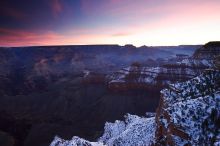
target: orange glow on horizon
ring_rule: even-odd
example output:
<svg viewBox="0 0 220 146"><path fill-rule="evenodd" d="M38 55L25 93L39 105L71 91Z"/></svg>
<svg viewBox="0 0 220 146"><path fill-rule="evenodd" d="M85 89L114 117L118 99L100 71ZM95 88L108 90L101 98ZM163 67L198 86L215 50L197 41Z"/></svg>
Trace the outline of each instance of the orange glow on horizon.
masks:
<svg viewBox="0 0 220 146"><path fill-rule="evenodd" d="M146 9L142 6L137 5L129 5L120 9L120 7L110 9L108 12L113 18L121 14L125 15L124 19L132 20L126 25L106 25L87 27L75 28L71 30L69 27L64 28L63 31L55 31L51 30L38 32L34 30L25 30L0 28L0 46L25 46L48 45L73 45L96 44L120 44L118 45L132 44L136 46L149 45L153 46L168 45L195 44L203 44L212 41L219 41L220 37L220 18L219 20L220 12L220 2L216 0L208 1L201 0L201 1L196 0L192 2L185 0L188 2L173 2L173 5L160 5ZM63 9L60 5L57 0L54 0L53 8L54 14L61 13ZM126 12L130 10L128 9L140 7L139 14L134 11L133 16L126 16ZM112 7L123 2L119 0L112 0L110 4ZM149 21L147 16L155 15L158 16ZM89 5L86 3L83 8L89 12ZM112 20L111 19L112 24L117 23ZM103 6L104 8L108 6Z"/></svg>

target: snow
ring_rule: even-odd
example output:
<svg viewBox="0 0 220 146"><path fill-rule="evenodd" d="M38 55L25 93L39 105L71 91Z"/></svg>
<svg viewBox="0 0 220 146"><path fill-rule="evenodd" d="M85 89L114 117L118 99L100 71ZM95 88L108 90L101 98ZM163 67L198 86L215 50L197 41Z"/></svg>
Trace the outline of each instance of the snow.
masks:
<svg viewBox="0 0 220 146"><path fill-rule="evenodd" d="M182 102L178 102L176 103L171 107L166 110L175 111L171 113L171 120L173 120L173 123L176 124L181 125L181 127L184 127L185 132L189 134L192 140L195 144L199 140L199 136L202 135L202 127L201 129L204 120L208 118L211 113L212 109L216 108L215 105L216 102L215 101L212 97L208 96L204 96L206 97L200 97L196 99L187 100Z"/></svg>
<svg viewBox="0 0 220 146"><path fill-rule="evenodd" d="M147 146L151 145L154 141L155 129L156 125L155 124L155 117L145 118L147 117L141 117L134 115L127 114L125 117L125 121L121 121L117 120L113 123L111 123L107 122L105 125L104 132L103 136L100 137L97 142L90 142L81 138L75 136L70 140L64 140L56 136L50 146L85 146L83 145L92 146L143 146ZM153 116L153 112L148 115Z"/></svg>
<svg viewBox="0 0 220 146"><path fill-rule="evenodd" d="M190 67L188 68L180 68L182 67L176 68L157 67L137 67L135 68L129 67L125 68L124 68L119 71L112 74L113 75L108 76L109 80L109 84L116 83L135 83L156 85L157 83L158 77L166 75L175 77L176 75L177 77L177 78L181 79L182 76L186 77L191 78L195 77L198 73L198 70L196 70ZM171 82L170 80L163 79L162 82L163 84L167 84Z"/></svg>
<svg viewBox="0 0 220 146"><path fill-rule="evenodd" d="M117 121L114 123L108 124L105 126L105 130L104 135L98 140L109 146L117 145L118 146L125 146L123 145L130 146L136 145L139 146L147 146L151 144L154 140L155 126L155 119L154 117L148 118L144 118L133 115L128 114L126 117L124 124L120 129L123 129L123 131L118 132L114 132L119 130L117 130L118 125L118 121ZM124 126L125 124L125 128Z"/></svg>
<svg viewBox="0 0 220 146"><path fill-rule="evenodd" d="M164 101L163 110L170 115L168 120L163 116L159 116L159 122L169 131L170 123L177 127L179 131L184 132L190 138L182 138L174 133L170 135L175 145L198 145L211 144L211 140L215 138L213 145L218 146L220 143L220 133L219 128L216 136L216 128L218 128L213 120L213 116L218 119L220 115L220 87L219 83L220 77L220 71L214 70L209 69L199 76L185 82L173 84L170 84L168 88L161 91L162 96ZM134 115L127 114L124 121L117 120L113 123L108 122L105 124L104 131L103 135L99 138L97 142L91 142L81 138L75 136L70 140L64 140L56 136L50 146L85 146L83 145L92 146L147 146L151 145L155 143L155 134L156 130L155 113L146 113L146 117L141 117Z"/></svg>
<svg viewBox="0 0 220 146"><path fill-rule="evenodd" d="M200 96L204 96L205 94L209 94L210 92L214 92L215 90L214 86L218 85L217 84L216 82L220 77L220 75L218 71L213 71L213 74L208 73L212 70L207 70L207 71L199 76L192 79L186 82L173 84L170 84L169 89L163 89L161 92L164 96L168 103L172 104L180 100L185 100L198 97ZM175 98L178 97L180 98ZM214 88L211 88L212 87Z"/></svg>
<svg viewBox="0 0 220 146"><path fill-rule="evenodd" d="M84 77L85 79L88 75L89 77L90 71L88 70L84 70L83 73L84 73Z"/></svg>
<svg viewBox="0 0 220 146"><path fill-rule="evenodd" d="M182 64L189 66L203 66L209 68L213 67L213 61L212 60L204 59L200 59L189 58L185 59L182 60L182 61L176 63L181 65Z"/></svg>
<svg viewBox="0 0 220 146"><path fill-rule="evenodd" d="M171 123L179 127L185 133L192 139L187 142L187 140L179 138L178 136L174 135L173 138L176 145L183 145L189 143L192 145L200 145L206 143L210 143L211 139L215 137L215 128L217 127L211 117L212 116L217 116L213 114L216 110L219 115L220 111L220 91L219 93L220 87L219 83L220 77L220 71L214 70L206 70L203 74L190 80L186 82L181 83L171 84L168 89L165 89L161 91L165 103L164 104L163 110L169 113L169 119ZM162 117L160 120L161 124L167 129L167 123L166 119ZM210 128L212 130L206 130Z"/></svg>
<svg viewBox="0 0 220 146"><path fill-rule="evenodd" d="M56 135L53 141L50 145L51 146L106 146L102 143L98 142L90 142L76 136L75 136L70 140L66 140L62 139L57 136Z"/></svg>

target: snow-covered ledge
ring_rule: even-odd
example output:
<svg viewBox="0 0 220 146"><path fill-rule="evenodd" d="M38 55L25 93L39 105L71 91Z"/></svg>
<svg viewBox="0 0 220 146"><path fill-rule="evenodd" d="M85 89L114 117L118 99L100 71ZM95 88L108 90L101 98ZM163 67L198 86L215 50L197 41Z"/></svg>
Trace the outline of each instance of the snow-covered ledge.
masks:
<svg viewBox="0 0 220 146"><path fill-rule="evenodd" d="M148 119L147 117L141 117L134 115L127 114L125 117L125 121L121 121L117 120L113 123L109 123L108 121L105 125L104 132L103 136L99 138L97 142L91 142L75 136L70 140L64 140L56 136L50 146L105 146L103 145L111 146L115 145L120 146L125 146L123 145L130 146L134 146L132 145L141 146L147 146L153 143L154 142L155 128L155 117L149 117L149 113L148 115Z"/></svg>

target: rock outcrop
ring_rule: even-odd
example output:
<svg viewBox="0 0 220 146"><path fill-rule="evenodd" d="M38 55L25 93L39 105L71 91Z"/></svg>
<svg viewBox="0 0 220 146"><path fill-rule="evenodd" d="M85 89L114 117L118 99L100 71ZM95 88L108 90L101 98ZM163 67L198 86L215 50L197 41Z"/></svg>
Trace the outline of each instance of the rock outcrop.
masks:
<svg viewBox="0 0 220 146"><path fill-rule="evenodd" d="M168 85L168 84L182 81L182 82L190 79L202 73L203 70L209 66L198 64L195 66L177 62L176 64L167 64L162 66L154 67L143 67L139 65L131 65L130 67L124 68L108 77L109 80L108 85L109 88L114 91L125 91L137 89L156 90L160 90Z"/></svg>
<svg viewBox="0 0 220 146"><path fill-rule="evenodd" d="M156 126L157 124L156 133L156 145L212 145L218 141L219 129L220 115L219 117L220 109L220 72L215 70L206 70L203 74L186 82L181 83L171 84L168 88L161 91L161 97L160 101L159 106L156 113Z"/></svg>
<svg viewBox="0 0 220 146"><path fill-rule="evenodd" d="M139 48L130 45L126 46L110 45L96 45L86 46L60 46L12 48L0 48L0 104L1 102L0 112L4 111L13 117L14 123L7 122L7 118L3 115L0 124L0 130L5 132L12 136L19 141L19 145L30 145L34 146L45 145L49 145L52 137L57 134L63 138L68 139L75 135L94 141L96 138L100 137L103 131L103 126L106 121L112 121L122 118L124 114L129 113L140 115L144 115L145 111L154 111L157 106L160 95L159 91L170 83L181 82L193 78L202 72L209 63L204 58L201 64L199 58L195 62L193 57L187 57L199 46L151 47L143 46ZM110 143L110 138L114 145L124 143L128 145L143 144L138 142L141 141L150 144L146 140L153 139L152 129L148 129L151 133L152 137L138 136L138 134L133 136L132 130L137 131L147 127L145 121L152 123L153 120L138 117L137 119L142 123L135 122L134 126L128 126L131 124L124 122L127 126L119 135L115 135L106 140L103 140L104 144ZM139 62L143 67L139 66L137 63L128 68L133 62ZM174 130L178 128L174 125L170 129ZM113 90L120 90L120 92L111 92ZM20 130L11 127L20 127ZM171 59L174 55L178 58Z"/></svg>
<svg viewBox="0 0 220 146"><path fill-rule="evenodd" d="M134 145L139 146L147 146L153 143L154 139L155 127L155 118L153 117L148 118L144 117L140 117L133 115L132 115L129 114L125 116L125 121L115 121L115 123L108 123L108 121L105 125L104 132L103 136L99 138L99 141L109 146L117 145L118 146L130 146Z"/></svg>
<svg viewBox="0 0 220 146"><path fill-rule="evenodd" d="M108 84L109 88L113 90L127 90L143 88L144 89L152 89L156 88L157 89L169 84L170 83L174 83L178 81L184 81L188 79L190 79L194 77L202 72L202 70L195 70L194 68L185 66L183 65L165 65L167 66L159 67L142 67L132 66L121 70L109 77L110 80Z"/></svg>
<svg viewBox="0 0 220 146"><path fill-rule="evenodd" d="M196 50L193 56L194 58L199 59L213 60L214 57L220 54L220 41L216 41L218 42L210 42L208 43Z"/></svg>
<svg viewBox="0 0 220 146"><path fill-rule="evenodd" d="M139 146L147 146L153 144L154 140L155 126L155 118L153 117L144 117L140 117L133 115L129 114L125 116L125 121L121 121L117 120L113 123L106 122L104 129L104 134L98 140L98 142L90 142L83 139L75 136L70 140L64 140L56 136L50 146L102 146L132 146L134 145Z"/></svg>
<svg viewBox="0 0 220 146"><path fill-rule="evenodd" d="M157 109L155 117L145 118L136 116L128 115L124 121L117 121L114 123L105 123L104 134L99 138L98 142L104 145L113 146L118 146L125 145L130 146L134 145L149 146L149 145L162 146L167 145L174 146L183 145L181 146L200 145L211 145L218 146L220 143L220 72L216 67L213 60L219 55L220 51L210 50L204 55L204 49L200 49L190 58L185 58L176 64L177 68L184 66L186 67L184 73L180 70L176 69L175 70L164 68L155 68L151 67L147 68L140 67L138 63L130 67L122 70L113 75L108 77L110 79L109 84L110 88L119 88L127 90L130 88L148 88L144 85L158 85L159 81L163 80L167 87L161 91L161 96L158 108ZM73 138L72 142L76 142L75 138ZM196 74L198 73L202 73L198 76ZM184 82L183 80L189 80ZM82 138L80 141L84 141ZM53 141L52 144L56 144Z"/></svg>
<svg viewBox="0 0 220 146"><path fill-rule="evenodd" d="M166 61L164 59L163 63L155 67L143 66L139 63L135 61L131 66L122 69L112 74L107 77L109 80L108 85L111 90L116 91L124 90L126 91L134 89L151 89L149 90L156 89L160 89L165 88L168 84L177 82L181 82L186 81L201 74L205 69L209 68L213 68L214 64L214 60L220 55L220 42L209 42L195 51L195 53L191 56L186 55L182 54L176 54L176 56Z"/></svg>
<svg viewBox="0 0 220 146"><path fill-rule="evenodd" d="M53 141L50 145L51 146L104 146L104 144L99 142L90 142L81 138L80 138L76 136L75 136L70 140L65 140L60 138L56 136Z"/></svg>
<svg viewBox="0 0 220 146"><path fill-rule="evenodd" d="M104 134L99 139L97 143L109 146L124 146L122 145L130 146L134 145L145 146L153 145L158 146L169 145L173 146L184 145L219 145L220 141L220 103L220 71L209 69L197 77L185 82L173 84L170 84L168 88L162 90L160 102L155 117L140 117L127 114L125 121L115 121L115 123L105 123ZM57 145L60 146L68 146L69 143L84 142L85 144L85 140L74 137L71 141L62 140L56 137L51 146ZM97 144L86 141L88 145Z"/></svg>

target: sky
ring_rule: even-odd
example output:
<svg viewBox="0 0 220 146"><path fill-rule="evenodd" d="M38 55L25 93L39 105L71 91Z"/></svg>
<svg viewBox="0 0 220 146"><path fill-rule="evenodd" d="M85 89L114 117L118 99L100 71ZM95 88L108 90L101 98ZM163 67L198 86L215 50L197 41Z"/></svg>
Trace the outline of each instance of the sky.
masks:
<svg viewBox="0 0 220 146"><path fill-rule="evenodd" d="M153 46L192 44L203 44L212 41L220 41L220 0L0 0L0 46L25 46L48 45L74 45L97 44L120 44L118 45L132 44L136 46L148 45Z"/></svg>

